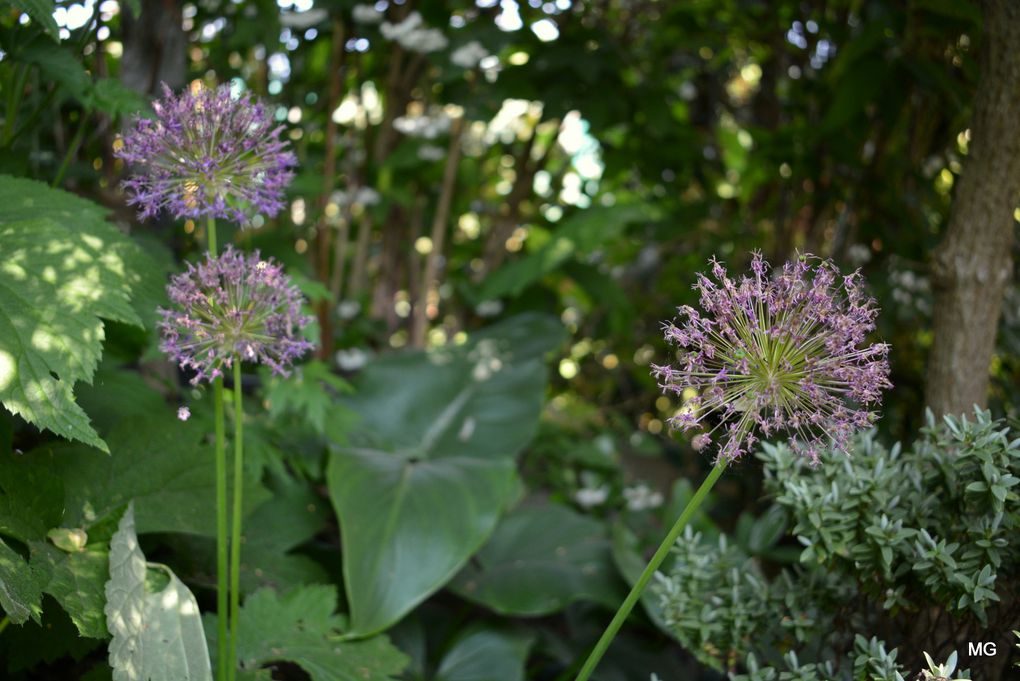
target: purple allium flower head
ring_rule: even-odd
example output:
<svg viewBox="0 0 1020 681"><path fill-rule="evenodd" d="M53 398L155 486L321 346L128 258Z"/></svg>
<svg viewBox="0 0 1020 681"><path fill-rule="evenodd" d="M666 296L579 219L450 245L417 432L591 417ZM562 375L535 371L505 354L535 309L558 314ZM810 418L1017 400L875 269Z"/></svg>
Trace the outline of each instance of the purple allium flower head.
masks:
<svg viewBox="0 0 1020 681"><path fill-rule="evenodd" d="M178 218L224 217L245 225L253 213L276 214L284 207L284 190L292 179L297 157L287 149L288 143L280 137L283 127L276 124L270 109L260 102L246 96L234 97L228 84L215 88L189 88L176 97L164 83L162 99L153 103L155 119L140 118L125 136L115 153L139 172L123 184L129 195L128 204L139 206L143 220L165 210Z"/></svg>
<svg viewBox="0 0 1020 681"><path fill-rule="evenodd" d="M237 360L267 365L277 374L286 376L290 364L314 346L299 334L312 318L301 314L302 296L276 262L261 259L257 251L248 256L229 246L218 258L207 254L205 261L172 278L167 290L174 309L160 309L161 349L183 369L195 370L192 384L218 377Z"/></svg>
<svg viewBox="0 0 1020 681"><path fill-rule="evenodd" d="M817 463L821 448L831 445L847 453L852 433L873 423L883 389L890 387L887 343L866 344L878 313L875 301L864 293L859 272L843 277L833 263L805 254L770 277L769 266L759 253L753 255L750 274L731 280L722 264L712 259L712 278L699 274L694 288L700 292L701 313L688 305L679 308L680 320L664 325L666 341L678 347L678 364L652 367L662 389L680 395L690 388L696 393L669 422L681 430L707 430L719 441L719 455L733 461L750 450L760 437L788 431L792 447ZM704 433L695 439L701 447L709 442Z"/></svg>

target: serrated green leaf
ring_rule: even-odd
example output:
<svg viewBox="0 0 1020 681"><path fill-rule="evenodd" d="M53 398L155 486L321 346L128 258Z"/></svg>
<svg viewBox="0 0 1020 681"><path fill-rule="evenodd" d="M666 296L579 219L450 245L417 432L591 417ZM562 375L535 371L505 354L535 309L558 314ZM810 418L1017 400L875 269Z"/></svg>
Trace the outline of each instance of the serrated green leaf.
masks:
<svg viewBox="0 0 1020 681"><path fill-rule="evenodd" d="M112 638L109 649L114 681L212 681L212 673L201 619L196 601L191 593L168 568L163 568L169 576L169 583L161 592L149 593L146 589L146 560L139 547L135 532L133 507L130 503L110 544L109 580L106 584L106 619Z"/></svg>
<svg viewBox="0 0 1020 681"><path fill-rule="evenodd" d="M88 201L31 180L0 175L0 349L0 399L6 408L37 426L106 451L106 445L92 427L86 414L74 401L73 386L78 381L90 382L103 349L104 327L100 317L140 326L141 320L131 305L131 289L154 269L150 257L105 220L106 210Z"/></svg>
<svg viewBox="0 0 1020 681"><path fill-rule="evenodd" d="M0 539L0 607L12 623L21 624L31 618L37 622L40 618L41 608L42 584L45 578L15 551Z"/></svg>
<svg viewBox="0 0 1020 681"><path fill-rule="evenodd" d="M68 614L82 636L105 639L107 632L103 611L105 600L104 586L108 575L109 554L105 546L92 546L81 552L67 553L45 543L35 542L31 544L32 555L31 564L50 577L42 590L55 598Z"/></svg>
<svg viewBox="0 0 1020 681"><path fill-rule="evenodd" d="M53 14L55 7L53 0L9 0L11 5L25 13L35 22L55 41L59 41L59 27L54 19Z"/></svg>
<svg viewBox="0 0 1020 681"><path fill-rule="evenodd" d="M334 613L337 603L336 587L322 585L301 587L281 595L271 589L261 589L246 599L240 613L238 625L238 656L243 673L252 674L265 665L275 662L291 662L301 667L315 681L392 681L407 665L407 657L382 636L360 641L340 641L342 619ZM210 636L210 649L215 650L216 626L207 626ZM215 620L209 615L208 622Z"/></svg>
<svg viewBox="0 0 1020 681"><path fill-rule="evenodd" d="M78 101L83 101L87 90L91 87L91 79L80 60L75 57L71 50L61 46L54 46L49 40L37 39L17 49L12 56L20 61L37 66L45 80L60 85Z"/></svg>
<svg viewBox="0 0 1020 681"><path fill-rule="evenodd" d="M605 524L558 504L545 504L540 506L523 507L513 510L504 517L487 543L451 584L451 589L460 595L504 615L535 616L551 614L578 600L591 600L614 608L624 597L612 560L609 537Z"/></svg>
<svg viewBox="0 0 1020 681"><path fill-rule="evenodd" d="M352 389L348 383L332 372L328 365L320 361L313 361L299 367L288 377L271 377L267 382L265 397L271 416L278 417L287 413L298 415L321 435L325 434L327 415L336 410L335 395L352 393Z"/></svg>

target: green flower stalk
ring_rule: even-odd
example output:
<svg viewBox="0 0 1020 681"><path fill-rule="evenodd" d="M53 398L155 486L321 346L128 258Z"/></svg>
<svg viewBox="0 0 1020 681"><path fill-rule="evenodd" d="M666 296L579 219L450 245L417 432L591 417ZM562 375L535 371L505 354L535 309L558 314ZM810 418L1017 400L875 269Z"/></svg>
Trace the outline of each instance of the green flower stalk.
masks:
<svg viewBox="0 0 1020 681"><path fill-rule="evenodd" d="M129 204L139 207L143 219L165 211L177 217L207 218L208 253L206 262L173 279L167 290L175 308L161 311L162 349L185 370L193 373L192 384L207 380L213 384L217 482L218 680L231 681L236 677L237 626L243 474L243 422L240 362L268 364L277 374L285 374L291 362L312 347L299 333L309 319L300 315L301 297L279 266L255 256L247 259L229 246L221 256L217 248L216 217L232 219L244 226L255 211L272 217L285 207L285 190L292 178L296 160L273 117L271 108L251 97L236 95L228 84L215 89L196 87L176 95L164 85L163 98L154 103L155 119L137 119L115 152L138 172L124 182ZM228 547L226 434L223 373L233 369L235 410L234 515ZM190 413L183 407L178 417L185 420Z"/></svg>
<svg viewBox="0 0 1020 681"><path fill-rule="evenodd" d="M691 443L699 452L718 440L715 465L654 554L581 669L575 680L586 681L687 525L729 463L737 460L759 441L759 436L790 432L791 446L815 463L823 446L846 450L852 433L873 423L877 415L870 409L880 402L882 390L889 387L888 344L865 344L878 313L874 300L863 294L859 273L842 277L834 264L807 255L787 264L777 276L770 276L768 265L757 252L751 262L751 273L735 282L717 260L711 260L713 280L700 274L696 286L704 314L688 306L680 308L682 324L666 323L665 339L678 348L676 365L652 366L662 390L682 396L689 389L696 393L670 421L672 427L697 433Z"/></svg>
<svg viewBox="0 0 1020 681"><path fill-rule="evenodd" d="M213 382L215 400L218 537L227 537L225 428L223 374L231 369L233 377L234 435L234 493L227 568L227 541L218 541L218 593L221 678L232 681L236 674L237 628L240 600L240 568L243 478L244 471L242 381L241 365L243 361L265 364L278 374L286 374L291 363L313 347L300 333L312 318L301 314L303 297L276 262L262 259L258 252L246 255L230 246L220 255L208 254L205 261L172 278L167 290L174 307L160 310L161 349L186 370L195 372L191 383ZM229 593L229 616L226 608Z"/></svg>

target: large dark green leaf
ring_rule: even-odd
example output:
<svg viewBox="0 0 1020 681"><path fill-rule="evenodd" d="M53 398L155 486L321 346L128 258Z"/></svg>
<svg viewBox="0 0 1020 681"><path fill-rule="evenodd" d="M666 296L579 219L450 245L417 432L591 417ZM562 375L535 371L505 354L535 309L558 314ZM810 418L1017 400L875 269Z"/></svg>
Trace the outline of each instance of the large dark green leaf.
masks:
<svg viewBox="0 0 1020 681"><path fill-rule="evenodd" d="M371 451L335 451L328 473L328 485L341 523L344 575L354 632L364 634L383 630L452 578L492 532L515 487L514 461L503 458L490 460L465 456L413 461L391 453Z"/></svg>
<svg viewBox="0 0 1020 681"><path fill-rule="evenodd" d="M354 631L364 634L381 630L395 621L454 576L489 536L516 488L513 459L534 434L543 399L547 371L538 356L561 336L534 316L519 321L530 329L545 327L549 334L543 342L533 343L526 353L515 354L513 341L520 329L511 321L459 348L386 357L369 364L356 382L357 396L346 403L363 418L348 445L335 447L328 472L329 493L340 520L345 578Z"/></svg>
<svg viewBox="0 0 1020 681"><path fill-rule="evenodd" d="M508 513L485 546L461 572L450 587L459 594L504 615L535 616L551 614L578 600L592 600L613 608L620 602L624 595L613 564L608 533L603 523L556 504L546 504L539 506L525 506Z"/></svg>

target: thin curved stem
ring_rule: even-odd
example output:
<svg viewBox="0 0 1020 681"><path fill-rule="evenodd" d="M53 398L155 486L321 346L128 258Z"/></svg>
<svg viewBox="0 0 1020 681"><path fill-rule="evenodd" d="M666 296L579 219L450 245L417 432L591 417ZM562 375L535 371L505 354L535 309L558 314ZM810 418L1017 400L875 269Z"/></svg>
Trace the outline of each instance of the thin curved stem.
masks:
<svg viewBox="0 0 1020 681"><path fill-rule="evenodd" d="M234 425L234 470L232 526L230 568L230 635L228 680L235 681L237 668L237 635L240 599L239 577L240 573L242 516L243 467L243 413L240 357L235 357L233 363Z"/></svg>
<svg viewBox="0 0 1020 681"><path fill-rule="evenodd" d="M590 676L641 596L653 576L668 555L675 543L686 526L726 468L728 462L721 456L715 466L685 508L649 562L592 651L578 675L575 681L586 681Z"/></svg>

